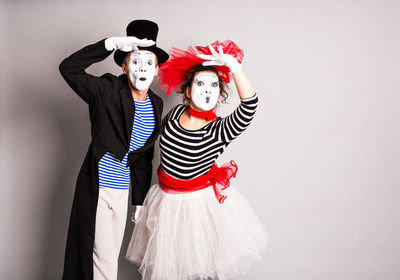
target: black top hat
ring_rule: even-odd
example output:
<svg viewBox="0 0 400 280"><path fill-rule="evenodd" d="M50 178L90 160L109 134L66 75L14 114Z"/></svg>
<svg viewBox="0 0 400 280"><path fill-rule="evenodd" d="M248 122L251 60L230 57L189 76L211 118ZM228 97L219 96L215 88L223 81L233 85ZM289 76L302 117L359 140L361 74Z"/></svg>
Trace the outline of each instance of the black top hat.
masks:
<svg viewBox="0 0 400 280"><path fill-rule="evenodd" d="M137 20L130 22L126 29L127 36L133 36L139 39L144 39L146 38L155 42L156 42L157 38L158 32L158 25L154 22L147 20ZM148 50L152 52L157 56L158 62L160 64L168 60L168 53L161 49L157 47L156 43L154 45L147 47L137 47L141 50ZM117 64L121 66L124 59L129 52L124 52L120 50L116 50L114 54L114 59Z"/></svg>

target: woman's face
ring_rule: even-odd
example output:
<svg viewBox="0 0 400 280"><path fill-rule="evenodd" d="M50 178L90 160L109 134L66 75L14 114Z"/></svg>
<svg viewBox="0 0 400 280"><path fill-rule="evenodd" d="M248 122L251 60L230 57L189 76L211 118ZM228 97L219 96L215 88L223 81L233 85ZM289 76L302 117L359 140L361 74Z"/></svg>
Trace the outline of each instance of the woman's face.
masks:
<svg viewBox="0 0 400 280"><path fill-rule="evenodd" d="M188 96L195 107L203 111L208 111L212 109L216 106L220 94L219 79L217 75L213 72L209 71L202 71L195 74L190 90L190 96Z"/></svg>

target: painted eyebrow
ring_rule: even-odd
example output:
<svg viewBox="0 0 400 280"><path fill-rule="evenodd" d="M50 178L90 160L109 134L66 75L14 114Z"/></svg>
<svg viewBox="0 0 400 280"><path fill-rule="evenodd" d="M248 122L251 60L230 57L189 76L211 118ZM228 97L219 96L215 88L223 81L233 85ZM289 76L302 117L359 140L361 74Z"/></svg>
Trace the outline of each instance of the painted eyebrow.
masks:
<svg viewBox="0 0 400 280"><path fill-rule="evenodd" d="M144 52L146 53L142 53L142 54L153 57L153 54L155 56L153 53L149 52Z"/></svg>
<svg viewBox="0 0 400 280"><path fill-rule="evenodd" d="M147 56L151 56L154 54L150 52L141 53L133 52L131 56L140 56L140 54L149 55Z"/></svg>
<svg viewBox="0 0 400 280"><path fill-rule="evenodd" d="M220 80L218 79L219 78L215 76L210 74L209 75L207 74L199 74L201 75L197 75L195 78L196 81L200 76L200 79L203 75L203 77L206 76L213 76L211 77L215 78L216 81Z"/></svg>

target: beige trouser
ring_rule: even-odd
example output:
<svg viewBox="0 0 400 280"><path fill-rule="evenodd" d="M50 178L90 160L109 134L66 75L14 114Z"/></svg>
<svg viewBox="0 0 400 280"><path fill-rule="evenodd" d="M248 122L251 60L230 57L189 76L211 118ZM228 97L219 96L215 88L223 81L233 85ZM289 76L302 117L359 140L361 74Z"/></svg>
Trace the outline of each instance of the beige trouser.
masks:
<svg viewBox="0 0 400 280"><path fill-rule="evenodd" d="M93 270L94 280L117 280L118 263L118 259L125 229L127 214L129 191L129 189L120 189L104 188L100 187L96 217L95 235L93 257Z"/></svg>

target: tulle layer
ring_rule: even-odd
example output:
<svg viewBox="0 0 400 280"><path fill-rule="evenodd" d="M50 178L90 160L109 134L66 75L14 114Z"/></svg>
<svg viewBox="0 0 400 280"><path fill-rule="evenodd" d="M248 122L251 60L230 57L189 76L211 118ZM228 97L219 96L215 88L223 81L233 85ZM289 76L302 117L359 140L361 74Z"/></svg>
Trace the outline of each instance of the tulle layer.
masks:
<svg viewBox="0 0 400 280"><path fill-rule="evenodd" d="M126 256L129 261L138 265L144 280L166 280L229 279L242 274L259 258L261 253L266 249L268 238L264 228L248 204L238 191L232 185L227 191L228 197L222 205L216 200L212 187L189 193L175 194L163 192L157 183L151 188L146 197L139 221L135 226Z"/></svg>
<svg viewBox="0 0 400 280"><path fill-rule="evenodd" d="M184 81L188 72L195 66L201 64L207 60L199 58L195 49L196 48L198 52L202 54L211 55L211 51L208 46L203 47L201 46L196 46L194 47L190 46L186 51L173 47L170 52L168 61L164 62L160 68L158 75L161 88L168 95L174 90L176 90ZM244 53L232 40L226 40L223 42L216 41L210 45L218 52L221 45L225 54L229 54L236 58L240 64L243 59ZM224 65L215 65L214 67L218 72L218 76L222 78L227 83L229 83L231 79L230 69Z"/></svg>

